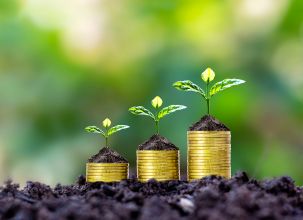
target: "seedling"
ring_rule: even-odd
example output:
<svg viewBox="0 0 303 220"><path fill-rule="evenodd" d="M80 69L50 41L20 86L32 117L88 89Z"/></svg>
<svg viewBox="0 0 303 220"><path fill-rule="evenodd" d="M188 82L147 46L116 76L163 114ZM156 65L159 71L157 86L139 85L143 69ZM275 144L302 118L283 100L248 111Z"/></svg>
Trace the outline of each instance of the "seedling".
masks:
<svg viewBox="0 0 303 220"><path fill-rule="evenodd" d="M106 147L108 147L108 138L113 134L121 130L123 130L129 128L129 126L127 125L118 125L111 127L111 120L108 118L106 118L102 123L103 126L105 130L103 130L100 128L96 126L89 126L85 128L86 131L90 133L92 133L101 134L105 139Z"/></svg>
<svg viewBox="0 0 303 220"><path fill-rule="evenodd" d="M200 87L189 80L175 82L173 85L176 89L183 91L187 91L194 92L199 94L206 100L207 106L207 113L209 116L210 112L210 101L213 96L218 93L234 86L236 86L245 83L245 81L240 79L225 79L221 81L216 83L215 83L211 88L209 83L213 81L215 77L215 73L211 68L207 68L201 75L202 80L205 82L205 91Z"/></svg>
<svg viewBox="0 0 303 220"><path fill-rule="evenodd" d="M159 121L164 117L176 111L181 110L187 108L186 106L182 105L171 105L161 109L160 111L160 107L161 107L163 103L162 99L158 96L156 96L151 102L152 105L155 110L155 112L154 114L149 110L142 106L136 106L129 108L129 110L132 114L136 115L140 115L147 116L153 119L155 123L155 129L157 134L159 134Z"/></svg>

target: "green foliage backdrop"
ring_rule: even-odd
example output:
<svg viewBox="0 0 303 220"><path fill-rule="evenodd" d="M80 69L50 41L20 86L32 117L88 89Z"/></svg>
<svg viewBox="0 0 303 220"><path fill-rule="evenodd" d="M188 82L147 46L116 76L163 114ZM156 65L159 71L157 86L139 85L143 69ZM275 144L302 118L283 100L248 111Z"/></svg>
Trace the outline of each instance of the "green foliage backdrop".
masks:
<svg viewBox="0 0 303 220"><path fill-rule="evenodd" d="M42 181L49 184L70 183L80 174L85 172L85 163L88 157L98 151L103 144L99 137L86 134L82 129L89 124L100 124L105 117L110 117L114 123L129 124L131 128L112 137L111 145L129 159L134 169L135 163L135 148L154 132L153 123L130 114L127 109L139 103L148 107L152 98L158 95L168 102L163 105L178 104L185 105L189 108L161 121L161 133L181 148L183 171L185 173L186 151L186 129L206 112L205 103L201 101L201 97L176 91L171 85L178 80L188 79L198 83L202 71L209 66L216 70L216 79L239 78L248 82L244 85L217 95L212 100L212 113L232 129L232 170L247 170L250 175L261 178L287 174L295 178L298 184L302 184L303 120L303 69L302 65L303 49L303 2L299 0L283 0L181 1L114 1L76 0L70 1L48 0L2 0L0 4L0 181L10 177L22 184L29 179Z"/></svg>

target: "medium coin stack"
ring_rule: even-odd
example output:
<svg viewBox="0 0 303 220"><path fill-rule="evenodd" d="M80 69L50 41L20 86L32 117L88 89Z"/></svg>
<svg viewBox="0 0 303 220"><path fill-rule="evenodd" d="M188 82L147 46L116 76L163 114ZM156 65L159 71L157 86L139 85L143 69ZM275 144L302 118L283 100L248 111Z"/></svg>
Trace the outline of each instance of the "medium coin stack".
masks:
<svg viewBox="0 0 303 220"><path fill-rule="evenodd" d="M187 165L188 175L188 180L190 181L200 179L205 176L214 175L222 176L227 178L231 178L231 135L230 131L188 131L187 135L188 145L188 153L187 157L188 161Z"/></svg>
<svg viewBox="0 0 303 220"><path fill-rule="evenodd" d="M137 176L138 180L142 182L146 182L150 179L155 179L158 181L179 180L180 176L180 170L179 151L177 150L137 150Z"/></svg>
<svg viewBox="0 0 303 220"><path fill-rule="evenodd" d="M86 181L89 182L118 182L124 179L128 179L129 168L129 164L127 163L87 163L86 166Z"/></svg>

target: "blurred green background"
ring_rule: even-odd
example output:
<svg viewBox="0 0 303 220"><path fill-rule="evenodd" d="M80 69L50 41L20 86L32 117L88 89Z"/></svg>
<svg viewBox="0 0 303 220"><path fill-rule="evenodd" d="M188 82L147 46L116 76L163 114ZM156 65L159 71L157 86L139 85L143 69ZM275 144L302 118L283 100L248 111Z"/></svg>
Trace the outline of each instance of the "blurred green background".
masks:
<svg viewBox="0 0 303 220"><path fill-rule="evenodd" d="M115 135L110 144L129 160L133 169L135 165L135 148L150 137L154 131L153 122L146 118L133 116L127 111L130 106L139 105L150 107L150 99L159 94L163 99L165 104L183 104L189 107L186 111L175 113L161 121L161 133L181 148L182 157L182 172L186 172L186 129L205 114L205 104L198 95L175 90L171 85L174 81L188 79L201 84L200 74L208 65L216 71L217 80L234 77L246 80L248 84L228 90L214 98L212 102L213 114L232 129L232 171L245 170L253 177L262 178L283 175L291 175L299 185L303 183L303 90L303 0L262 0L162 1L44 0L1 0L0 5L0 181L10 177L15 181L24 184L26 180L37 180L53 185L59 182L66 184L73 182L79 174L84 174L86 160L103 146L103 141L99 136L85 133L83 129L88 125L100 125L104 117L110 117L114 124L128 124L132 128Z"/></svg>

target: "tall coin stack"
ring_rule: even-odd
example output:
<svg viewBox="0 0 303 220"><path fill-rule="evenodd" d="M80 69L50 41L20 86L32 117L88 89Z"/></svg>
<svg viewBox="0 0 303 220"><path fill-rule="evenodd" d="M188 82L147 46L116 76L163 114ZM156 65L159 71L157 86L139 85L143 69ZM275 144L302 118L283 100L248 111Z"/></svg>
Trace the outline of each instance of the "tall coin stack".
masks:
<svg viewBox="0 0 303 220"><path fill-rule="evenodd" d="M222 176L226 178L231 178L231 135L230 131L188 131L187 135L188 145L188 162L187 166L188 174L188 181L196 180L206 176L214 175Z"/></svg>
<svg viewBox="0 0 303 220"><path fill-rule="evenodd" d="M129 164L127 163L87 163L86 166L86 181L89 182L118 182L124 179L128 179L129 169Z"/></svg>
<svg viewBox="0 0 303 220"><path fill-rule="evenodd" d="M137 176L138 180L142 182L146 182L150 179L156 179L157 181L180 180L180 171L179 150L137 150Z"/></svg>

